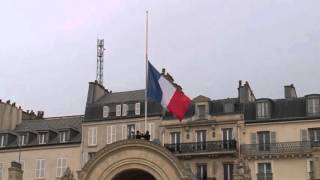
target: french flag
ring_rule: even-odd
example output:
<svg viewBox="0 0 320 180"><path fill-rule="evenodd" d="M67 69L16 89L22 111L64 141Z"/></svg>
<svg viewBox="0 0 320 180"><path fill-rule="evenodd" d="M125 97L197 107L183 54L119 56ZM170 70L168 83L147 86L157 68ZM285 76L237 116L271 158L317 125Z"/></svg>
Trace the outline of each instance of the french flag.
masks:
<svg viewBox="0 0 320 180"><path fill-rule="evenodd" d="M148 61L148 77L147 92L147 96L158 102L170 112L174 114L180 121L184 118L185 114L188 110L191 104L191 100L180 90L174 87L172 83L167 80L164 76L165 75L160 74L154 66Z"/></svg>

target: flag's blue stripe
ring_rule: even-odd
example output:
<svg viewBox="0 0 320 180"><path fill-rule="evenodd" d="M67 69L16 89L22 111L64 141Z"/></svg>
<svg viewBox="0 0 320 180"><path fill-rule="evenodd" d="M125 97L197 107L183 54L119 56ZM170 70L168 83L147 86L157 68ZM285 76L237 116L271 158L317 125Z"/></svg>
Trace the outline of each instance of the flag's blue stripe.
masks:
<svg viewBox="0 0 320 180"><path fill-rule="evenodd" d="M159 80L161 76L161 75L153 65L148 61L148 83L147 92L147 96L151 98L159 103L161 103L162 95L162 91L159 84Z"/></svg>

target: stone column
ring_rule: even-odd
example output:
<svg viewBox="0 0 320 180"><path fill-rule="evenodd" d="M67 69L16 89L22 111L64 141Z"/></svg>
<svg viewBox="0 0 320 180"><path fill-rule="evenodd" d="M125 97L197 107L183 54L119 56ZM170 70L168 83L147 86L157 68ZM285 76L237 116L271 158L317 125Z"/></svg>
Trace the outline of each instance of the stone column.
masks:
<svg viewBox="0 0 320 180"><path fill-rule="evenodd" d="M21 164L17 162L13 162L15 161L11 162L11 166L12 167L8 168L8 180L22 180L23 174L23 170L21 168Z"/></svg>

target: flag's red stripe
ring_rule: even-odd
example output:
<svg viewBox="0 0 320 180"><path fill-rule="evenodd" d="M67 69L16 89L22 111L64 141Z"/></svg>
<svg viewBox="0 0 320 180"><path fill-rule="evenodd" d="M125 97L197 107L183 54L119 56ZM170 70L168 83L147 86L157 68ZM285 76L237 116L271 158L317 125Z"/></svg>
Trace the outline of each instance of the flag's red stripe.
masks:
<svg viewBox="0 0 320 180"><path fill-rule="evenodd" d="M168 111L172 113L180 120L181 120L184 118L185 114L188 110L191 104L191 100L186 96L184 94L182 91L176 90L169 103L167 107Z"/></svg>

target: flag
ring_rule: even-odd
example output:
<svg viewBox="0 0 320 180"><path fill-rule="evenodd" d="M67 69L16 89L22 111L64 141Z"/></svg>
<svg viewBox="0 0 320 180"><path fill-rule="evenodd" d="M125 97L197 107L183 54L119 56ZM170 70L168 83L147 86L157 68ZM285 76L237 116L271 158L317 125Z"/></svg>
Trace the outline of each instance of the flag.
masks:
<svg viewBox="0 0 320 180"><path fill-rule="evenodd" d="M147 96L159 103L170 112L174 114L180 121L184 118L185 114L188 110L191 104L191 100L180 90L174 87L172 83L167 80L164 76L160 74L154 66L148 61L148 77L147 92Z"/></svg>

